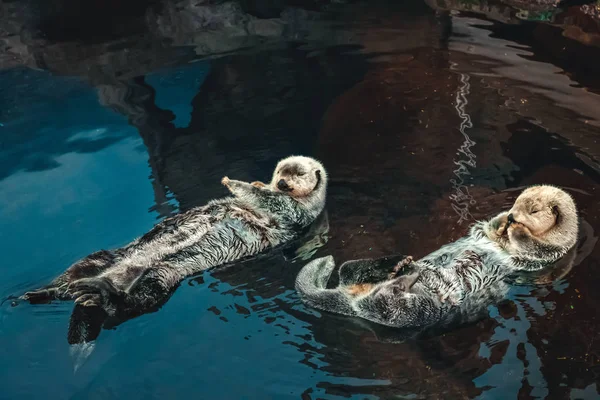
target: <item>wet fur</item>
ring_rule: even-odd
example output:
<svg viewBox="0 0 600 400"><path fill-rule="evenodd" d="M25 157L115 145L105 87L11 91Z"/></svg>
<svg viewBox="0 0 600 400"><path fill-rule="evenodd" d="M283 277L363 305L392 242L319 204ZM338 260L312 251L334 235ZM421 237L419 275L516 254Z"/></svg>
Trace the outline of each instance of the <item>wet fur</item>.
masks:
<svg viewBox="0 0 600 400"><path fill-rule="evenodd" d="M500 214L491 220L475 223L467 236L447 245L419 260L410 263L403 275L397 275L397 268L386 259L348 261L339 268L339 287L327 290L326 285L335 267L334 259L330 256L314 260L303 268L296 279L296 288L302 299L308 305L321 310L363 318L386 326L408 328L425 327L433 324L454 321L471 321L486 311L488 305L504 299L509 287L505 280L510 275L524 271L538 271L557 262L574 248L578 233L578 218L575 205L571 197L562 190L549 186L537 186L525 190L519 197L510 211ZM537 205L548 210L548 215L538 215ZM399 262L405 264L406 257ZM537 217L532 217L532 210Z"/></svg>
<svg viewBox="0 0 600 400"><path fill-rule="evenodd" d="M279 161L271 183L259 185L223 178L222 182L234 196L211 201L207 205L195 208L164 220L143 236L125 247L111 251L101 250L75 263L46 287L24 294L21 298L34 303L46 302L54 299L74 299L77 306L72 318L81 313L81 308L100 309L109 317L144 313L164 303L184 278L210 268L229 263L257 254L293 239L314 221L323 210L326 196L327 175L322 165L311 158L295 156ZM74 327L71 341L86 341L86 332L78 332ZM286 191L277 190L276 183L284 179L288 185Z"/></svg>

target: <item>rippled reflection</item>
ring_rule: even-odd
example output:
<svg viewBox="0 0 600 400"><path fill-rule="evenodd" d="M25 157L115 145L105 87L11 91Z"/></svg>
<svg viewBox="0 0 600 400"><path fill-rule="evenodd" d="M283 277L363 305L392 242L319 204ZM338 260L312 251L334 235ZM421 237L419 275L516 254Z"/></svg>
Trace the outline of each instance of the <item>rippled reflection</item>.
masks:
<svg viewBox="0 0 600 400"><path fill-rule="evenodd" d="M469 206L475 204L475 201L469 192L468 188L465 184L465 178L471 175L467 167L476 168L476 157L470 149L477 143L472 141L465 130L473 127L470 116L465 110L468 104L469 82L470 77L466 74L460 74L460 81L461 85L456 96L456 109L461 120L462 120L459 129L464 138L464 143L459 147L457 155L467 157L454 162L459 167L453 171L457 178L449 180L453 185L455 193L449 196L454 203L453 208L459 217L458 224L473 218L469 211Z"/></svg>

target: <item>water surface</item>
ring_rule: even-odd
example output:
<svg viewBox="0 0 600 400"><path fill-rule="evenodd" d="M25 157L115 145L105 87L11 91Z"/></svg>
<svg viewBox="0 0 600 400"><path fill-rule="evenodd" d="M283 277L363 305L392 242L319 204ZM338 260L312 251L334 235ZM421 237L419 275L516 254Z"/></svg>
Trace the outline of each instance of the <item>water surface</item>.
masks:
<svg viewBox="0 0 600 400"><path fill-rule="evenodd" d="M38 10L35 1L8 9L24 32L4 37L9 45L0 75L0 241L2 248L0 295L1 300L46 283L73 262L97 249L121 246L150 229L159 219L227 194L219 179L267 180L279 158L295 153L318 157L330 172L327 243L313 251L278 250L231 268L211 271L184 282L163 308L102 332L93 346L73 352L65 339L72 303L12 307L9 300L0 307L0 398L205 398L209 399L460 398L598 398L600 373L599 318L600 250L595 246L600 206L600 106L597 49L559 35L550 26L508 24L480 14L435 11L423 2L353 2L327 5L248 2L211 5L166 1L147 6L137 2L109 23L84 27L92 16L70 19L67 11ZM563 277L515 286L506 301L490 308L488 317L471 325L416 338L354 319L319 313L304 306L294 291L294 280L305 259L331 254L338 260L401 253L422 256L465 234L470 223L508 208L523 187L540 183L560 185L573 194L581 210L586 237L575 267ZM552 46L559 46L583 58L576 65Z"/></svg>

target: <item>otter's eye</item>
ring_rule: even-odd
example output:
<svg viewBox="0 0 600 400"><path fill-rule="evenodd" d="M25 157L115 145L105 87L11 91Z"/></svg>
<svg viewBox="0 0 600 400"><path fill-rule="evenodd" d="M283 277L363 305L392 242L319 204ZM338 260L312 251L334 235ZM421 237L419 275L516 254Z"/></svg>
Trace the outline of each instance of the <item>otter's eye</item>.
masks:
<svg viewBox="0 0 600 400"><path fill-rule="evenodd" d="M535 211L531 211L530 214L535 214L541 211L539 210L533 210Z"/></svg>
<svg viewBox="0 0 600 400"><path fill-rule="evenodd" d="M299 171L298 176L303 176L307 173L303 172L300 172Z"/></svg>

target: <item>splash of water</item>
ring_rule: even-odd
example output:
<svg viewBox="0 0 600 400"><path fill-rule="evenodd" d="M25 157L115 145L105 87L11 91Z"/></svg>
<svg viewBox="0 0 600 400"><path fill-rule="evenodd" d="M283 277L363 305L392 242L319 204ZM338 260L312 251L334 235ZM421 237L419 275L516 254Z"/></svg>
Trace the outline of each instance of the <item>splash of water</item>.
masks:
<svg viewBox="0 0 600 400"><path fill-rule="evenodd" d="M459 217L458 224L473 218L469 211L469 206L475 204L476 202L469 192L468 188L465 183L466 177L470 176L469 167L472 168L476 167L476 156L471 151L471 147L477 144L468 135L465 131L473 126L470 116L465 110L468 101L467 96L470 92L469 76L460 72L460 79L461 85L456 95L455 108L461 120L460 128L459 129L465 140L457 150L458 160L454 159L454 163L457 167L453 172L456 177L450 180L455 192L448 197L453 202L452 207Z"/></svg>

